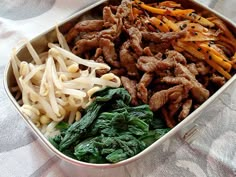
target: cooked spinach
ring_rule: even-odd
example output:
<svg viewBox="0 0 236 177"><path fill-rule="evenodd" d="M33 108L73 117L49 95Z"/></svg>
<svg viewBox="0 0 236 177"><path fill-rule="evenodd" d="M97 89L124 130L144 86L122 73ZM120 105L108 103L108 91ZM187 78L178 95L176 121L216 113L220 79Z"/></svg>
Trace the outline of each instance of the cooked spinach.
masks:
<svg viewBox="0 0 236 177"><path fill-rule="evenodd" d="M137 154L165 134L170 130L164 128L160 129L150 130L150 127L155 120L153 117L153 112L150 110L149 105L142 105L134 107L129 106L131 98L128 92L123 88L106 88L97 92L93 96L95 100L85 111L84 115L80 121L76 122L69 126L65 124L59 124L57 128L61 129L62 133L49 140L51 143L62 152L72 157L82 161L93 163L115 163L133 156Z"/></svg>

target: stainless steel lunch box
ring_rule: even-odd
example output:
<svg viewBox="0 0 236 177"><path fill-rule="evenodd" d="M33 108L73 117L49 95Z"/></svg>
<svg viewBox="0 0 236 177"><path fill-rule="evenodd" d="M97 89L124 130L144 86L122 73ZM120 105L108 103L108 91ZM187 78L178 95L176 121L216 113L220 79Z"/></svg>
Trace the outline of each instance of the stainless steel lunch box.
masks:
<svg viewBox="0 0 236 177"><path fill-rule="evenodd" d="M90 176L100 176L104 177L109 176L117 176L121 177L126 176L141 176L146 173L141 170L139 174L134 174L133 168L142 168L153 165L151 160L154 158L158 158L163 161L163 155L170 155L166 154L161 150L165 144L171 140L172 141L179 139L189 142L195 139L200 127L195 122L198 118L204 116L207 112L208 114L212 104L214 104L221 93L229 87L233 83L236 78L235 75L222 87L213 95L196 110L193 112L184 120L175 127L168 133L145 150L133 157L115 164L92 164L78 161L66 156L60 152L48 141L31 121L25 117L21 111L19 106L11 92L10 88L16 85L16 83L10 62L9 62L5 69L4 78L4 84L6 92L12 102L23 119L33 132L40 140L42 144L49 153L56 155L60 161L56 162L62 167L67 176L83 176L81 177ZM66 31L79 20L101 18L103 6L112 3L118 4L120 0L101 0L94 4L75 14L71 17L59 24L60 31L64 32ZM233 22L211 9L193 0L173 0L180 3L186 8L192 8L203 14L208 14L217 16L225 22L231 31L236 31L236 26ZM42 34L39 35L30 41L38 53L43 52L48 49L47 44L56 41L56 34L54 28L48 30ZM20 60L29 59L31 58L29 52L24 44L17 49L17 55ZM155 2L152 0L146 0L143 2ZM155 169L155 166L151 167Z"/></svg>

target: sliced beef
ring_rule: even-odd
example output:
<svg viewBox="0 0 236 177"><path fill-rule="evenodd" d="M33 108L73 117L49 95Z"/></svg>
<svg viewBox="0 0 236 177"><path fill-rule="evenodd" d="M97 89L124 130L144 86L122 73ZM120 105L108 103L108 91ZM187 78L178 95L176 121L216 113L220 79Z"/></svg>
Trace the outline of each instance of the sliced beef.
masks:
<svg viewBox="0 0 236 177"><path fill-rule="evenodd" d="M191 73L195 76L199 74L199 72L198 71L195 63L191 63L187 65L187 67Z"/></svg>
<svg viewBox="0 0 236 177"><path fill-rule="evenodd" d="M104 25L104 21L102 20L85 20L80 22L79 22L67 33L66 37L66 41L69 43L73 41L79 34L81 32L91 32L98 31L102 30Z"/></svg>
<svg viewBox="0 0 236 177"><path fill-rule="evenodd" d="M166 60L172 62L176 63L180 63L184 65L188 64L187 63L186 58L180 53L174 50L168 50L166 53L167 57Z"/></svg>
<svg viewBox="0 0 236 177"><path fill-rule="evenodd" d="M161 110L161 112L165 120L166 124L169 128L172 128L177 124L174 118L172 117L170 117L169 113L165 107L162 107Z"/></svg>
<svg viewBox="0 0 236 177"><path fill-rule="evenodd" d="M140 56L141 54L142 56L143 50L141 46L142 40L142 35L140 31L136 28L134 27L130 27L132 28L127 29L128 35L129 33L130 40L130 44L131 48L135 51L136 54Z"/></svg>
<svg viewBox="0 0 236 177"><path fill-rule="evenodd" d="M117 10L116 17L120 18L124 18L128 16L129 16L129 15L131 12L132 5L132 1L128 0L122 0L121 4L119 5Z"/></svg>
<svg viewBox="0 0 236 177"><path fill-rule="evenodd" d="M138 105L138 101L137 96L136 86L137 82L134 80L130 80L129 78L122 76L121 79L122 84L127 91L128 91L131 96L131 104L134 105Z"/></svg>
<svg viewBox="0 0 236 177"><path fill-rule="evenodd" d="M112 12L110 7L106 6L103 8L103 13L104 27L108 28L117 23L117 19L113 13Z"/></svg>
<svg viewBox="0 0 236 177"><path fill-rule="evenodd" d="M77 41L75 46L72 50L72 51L75 55L79 55L80 56L86 52L90 51L97 48L98 46L99 48L99 42L97 38L95 38L91 40L84 39L80 39L82 40Z"/></svg>
<svg viewBox="0 0 236 177"><path fill-rule="evenodd" d="M153 56L153 54L151 50L150 51L150 47L146 47L143 49L143 53L148 56Z"/></svg>
<svg viewBox="0 0 236 177"><path fill-rule="evenodd" d="M110 72L118 76L122 76L126 75L127 72L126 71L124 68L117 68L110 71Z"/></svg>
<svg viewBox="0 0 236 177"><path fill-rule="evenodd" d="M164 70L170 69L172 65L170 63L163 61L156 59L158 58L147 56L142 56L138 59L137 66L138 68L143 71L146 72L150 73L151 72L156 72Z"/></svg>
<svg viewBox="0 0 236 177"><path fill-rule="evenodd" d="M131 42L127 41L126 42L125 41L121 47L120 54L120 60L121 64L128 72L128 74L129 76L138 77L139 73L138 74L138 70L136 66L136 60L134 56L131 54L133 53L128 50L129 49L130 43Z"/></svg>
<svg viewBox="0 0 236 177"><path fill-rule="evenodd" d="M192 105L192 99L187 99L183 104L182 109L179 115L178 116L178 121L182 121L184 119L189 115Z"/></svg>
<svg viewBox="0 0 236 177"><path fill-rule="evenodd" d="M168 105L168 113L170 117L170 118L174 119L174 117L177 113L180 108L181 108L182 104L182 101L181 103L182 99L181 101L177 102L173 102Z"/></svg>
<svg viewBox="0 0 236 177"><path fill-rule="evenodd" d="M223 86L225 84L226 80L224 77L215 75L214 73L210 78L210 81L219 86Z"/></svg>
<svg viewBox="0 0 236 177"><path fill-rule="evenodd" d="M202 103L208 98L210 94L208 90L205 88L204 88L202 84L197 81L195 77L188 69L188 68L179 63L177 63L175 69L175 75L177 76L184 77L190 81L192 81L191 82L193 86L191 90L192 95L195 99L197 102Z"/></svg>
<svg viewBox="0 0 236 177"><path fill-rule="evenodd" d="M196 68L197 70L200 75L207 75L210 71L210 67L204 62L199 62L197 63L196 64Z"/></svg>
<svg viewBox="0 0 236 177"><path fill-rule="evenodd" d="M83 20L85 21L78 22L75 26L74 28L79 32L88 32L99 31L103 29L104 25L104 20Z"/></svg>
<svg viewBox="0 0 236 177"><path fill-rule="evenodd" d="M172 41L172 40L181 38L185 36L186 32L185 31L182 31L178 32L159 32L161 33L153 32L142 32L142 36L144 40L145 40L157 43L168 42Z"/></svg>
<svg viewBox="0 0 236 177"><path fill-rule="evenodd" d="M68 44L69 43L70 43L74 41L75 39L79 34L79 33L75 28L71 28L69 32L66 34L65 38Z"/></svg>
<svg viewBox="0 0 236 177"><path fill-rule="evenodd" d="M96 70L96 75L100 77L101 76L105 74L110 70L107 69L100 69ZM105 63L104 60L102 56L99 56L95 61L99 63ZM99 48L98 47L98 49L99 49Z"/></svg>
<svg viewBox="0 0 236 177"><path fill-rule="evenodd" d="M164 54L166 50L170 48L171 47L171 43L169 42L164 42L160 44L158 43L150 42L149 41L148 46L153 54L162 53Z"/></svg>
<svg viewBox="0 0 236 177"><path fill-rule="evenodd" d="M184 88L183 89L183 85L179 85L172 87L166 90L162 90L158 92L157 92L153 95L152 96L149 101L149 105L151 110L153 111L157 111L159 109L168 102L169 98L170 95L175 92L182 92Z"/></svg>
<svg viewBox="0 0 236 177"><path fill-rule="evenodd" d="M160 81L170 85L178 85L182 84L185 88L187 91L191 90L193 86L191 82L192 81L190 81L184 77L179 77L181 76L176 77L172 76L166 76L162 78L161 77Z"/></svg>
<svg viewBox="0 0 236 177"><path fill-rule="evenodd" d="M99 37L104 38L110 39L112 41L116 40L120 35L122 31L122 28L123 24L122 19L117 19L117 23L113 25L109 28L105 29L101 31L100 30Z"/></svg>
<svg viewBox="0 0 236 177"><path fill-rule="evenodd" d="M87 32L89 33L84 33L80 34L80 39L87 39L92 40L90 39L98 38L99 32Z"/></svg>
<svg viewBox="0 0 236 177"><path fill-rule="evenodd" d="M103 52L102 48L97 48L95 53L94 58L95 60L103 54ZM103 62L104 62L104 61L103 60Z"/></svg>
<svg viewBox="0 0 236 177"><path fill-rule="evenodd" d="M119 68L120 66L120 64L117 59L117 55L115 50L115 46L113 42L111 40L103 38L101 38L99 42L100 49L101 48L102 48L105 61L110 65L114 67Z"/></svg>
<svg viewBox="0 0 236 177"><path fill-rule="evenodd" d="M141 79L137 86L137 95L140 100L142 100L143 103L147 104L148 102L148 88L147 90L148 85L152 82L154 75L150 73L144 73L144 74Z"/></svg>

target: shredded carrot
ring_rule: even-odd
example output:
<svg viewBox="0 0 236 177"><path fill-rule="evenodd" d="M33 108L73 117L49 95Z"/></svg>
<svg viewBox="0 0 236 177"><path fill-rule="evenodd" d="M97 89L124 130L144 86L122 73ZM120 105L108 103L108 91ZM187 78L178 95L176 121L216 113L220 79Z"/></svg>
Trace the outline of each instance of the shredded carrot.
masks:
<svg viewBox="0 0 236 177"><path fill-rule="evenodd" d="M163 20L167 25L168 27L174 31L178 31L179 29L177 25L172 21L168 19L164 16L163 15Z"/></svg>
<svg viewBox="0 0 236 177"><path fill-rule="evenodd" d="M179 16L183 16L191 13L195 11L192 9L188 9L184 10L180 9L173 10L169 9L163 9L150 6L138 0L135 0L136 3L142 8L152 13L157 14L164 15Z"/></svg>
<svg viewBox="0 0 236 177"><path fill-rule="evenodd" d="M142 11L134 7L135 8L132 8L133 21L134 20L141 14L142 14Z"/></svg>
<svg viewBox="0 0 236 177"><path fill-rule="evenodd" d="M173 1L162 1L164 2L160 2L159 5L159 6L163 6L173 8L181 7L181 4L179 4Z"/></svg>
<svg viewBox="0 0 236 177"><path fill-rule="evenodd" d="M184 17L187 19L191 20L200 24L207 27L211 27L211 28L215 26L215 24L203 17L195 13L188 13L190 14L186 14Z"/></svg>
<svg viewBox="0 0 236 177"><path fill-rule="evenodd" d="M201 60L204 60L205 58L204 54L202 52L198 51L196 45L195 45L191 42L185 42L177 41L176 45L181 48L183 49L195 57Z"/></svg>
<svg viewBox="0 0 236 177"><path fill-rule="evenodd" d="M175 41L172 41L172 46L174 49L175 50L179 52L183 52L184 50L184 49L178 46Z"/></svg>
<svg viewBox="0 0 236 177"><path fill-rule="evenodd" d="M198 46L204 49L205 50L209 50L210 51L214 54L220 57L224 60L230 63L230 60L222 53L224 52L220 50L222 49L220 49L215 45L210 45L210 47L208 43L208 46L206 43L202 43Z"/></svg>
<svg viewBox="0 0 236 177"><path fill-rule="evenodd" d="M212 59L212 60L223 68L228 72L230 72L230 71L232 67L233 66L229 63L225 61L224 60L223 58L219 57L219 56L214 54L214 53L210 51L209 54L209 55Z"/></svg>
<svg viewBox="0 0 236 177"><path fill-rule="evenodd" d="M215 69L227 79L230 79L231 77L231 75L221 67L214 62L208 59L206 59L206 61L211 67Z"/></svg>
<svg viewBox="0 0 236 177"><path fill-rule="evenodd" d="M167 25L159 19L155 17L151 17L149 20L151 23L153 25L157 28L162 32L169 32L169 29Z"/></svg>

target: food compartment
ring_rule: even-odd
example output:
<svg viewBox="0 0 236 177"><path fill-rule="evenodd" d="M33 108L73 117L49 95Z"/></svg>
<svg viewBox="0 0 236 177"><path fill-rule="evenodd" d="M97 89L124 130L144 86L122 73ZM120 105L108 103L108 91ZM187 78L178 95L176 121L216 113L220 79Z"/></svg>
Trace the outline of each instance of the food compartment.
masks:
<svg viewBox="0 0 236 177"><path fill-rule="evenodd" d="M235 73L230 68L234 67L232 51L229 50L232 49L232 46L224 48L220 48L215 45L219 39L214 39L223 32L223 38L224 42L228 45L231 43L226 38L232 38L232 34L227 32L232 31L236 27L228 20L201 5L196 2L190 1L182 1L178 0L177 3L181 3L182 5L181 11L175 10L180 6L177 4L172 2L172 4L164 4L168 6L173 6L174 9L169 8L165 13L165 15L155 15L158 10L160 14L164 10L163 7L155 6L155 1L142 1L144 2L137 1L133 1L137 3L133 5L133 10L137 9L136 14L131 14L134 16L125 17L123 20L127 18L138 18L136 19L138 22L139 15L145 17L145 20L141 21L140 25L144 24L144 28L150 31L145 31L141 32L137 30L138 26L133 27L133 26L129 24L125 24L121 25L119 30L123 30L120 34L119 40L114 42L111 37L115 36L106 36L108 31L113 29L112 24L106 24L107 26L105 30L103 26L100 31L106 31L98 35L102 35L102 39L98 43L94 45L99 47L102 53L103 57L103 61L111 67L111 69L116 69L120 67L117 63L118 59L122 54L119 49L123 48L125 52L122 57L127 60L129 59L134 60L137 56L137 63L132 63L131 68L132 66L133 70L129 71L130 67L129 62L121 64L124 69L123 74L116 73L114 74L120 77L123 76L123 80L122 78L121 81L123 85L131 96L132 97L131 102L132 106L137 106L141 102L150 105L151 109L155 114L154 115L158 114L158 117L164 117L157 120L156 124L162 126L156 128L167 130L166 132L159 132L160 137L156 137L155 133L147 136L150 136L152 140L150 144L153 144L149 147L144 147L143 151L139 150L139 156L134 153L132 158L132 156L119 160L122 162L117 161L113 161L117 163L114 166L127 163L138 158L147 153L158 146L162 142L174 135L179 133L185 138L196 132L196 127L192 127L189 122L193 122L197 118L199 113L219 95L231 82L233 82L234 78L230 79L233 74ZM85 46L86 46L86 42L79 45L78 49L77 51L76 46L82 39L89 40L96 40L96 36L91 38L89 31L84 31L77 33L77 30L73 31L74 25L80 21L96 19L101 20L102 16L103 8L108 5L112 4L109 12L109 8L107 9L107 13L114 13L117 9L116 5L118 5L121 1L112 1L104 2L102 1L91 7L76 15L59 25L59 31L64 34L66 38L70 48L73 53L83 58L89 59L93 54L89 50L83 53L79 50ZM45 138L39 131L36 126L29 119L22 111L22 109L16 101L9 90L16 85L12 68L12 65L9 65L6 71L6 77L7 91L17 108L22 113L23 117L31 127L47 146L62 158L68 161L78 165L88 165L97 167L106 166L113 166L107 164L99 165L93 164L93 161L87 161L91 163L86 163L79 161L73 159L64 155L53 147ZM51 44L48 48L48 43L60 43L60 39L57 39L58 35L55 30L56 29L52 29L47 32L30 41L33 47L38 54L49 50L49 48L62 52L63 57L73 58L73 61L81 61L74 56L72 56L63 50L56 45ZM200 78L196 75L202 75L198 73L195 75L189 71L194 71L190 69L191 66L186 65L200 61L204 59L203 65L211 72L215 72L213 73L216 74L217 79L223 82L215 91L213 86L213 91L208 92L204 87L204 83L205 82L201 83L202 80L207 79L209 80L208 76L212 77L213 75L209 74L204 76L203 79ZM29 51L25 45L17 52L17 56L21 61L25 60L28 61L32 59L31 55ZM168 44L168 47L166 49L172 50L172 54L170 50L168 54L164 49L161 56L158 52L154 53L150 48L149 43L153 43L156 47L160 46L164 44ZM170 97L168 100L164 100L164 103L156 102L155 100L162 99L167 99L161 95L157 94L154 98L155 92L161 92L169 97L171 94L171 99L173 99L176 104L170 106L170 107L163 109L161 107L169 103ZM136 94L142 95L138 97L138 101L133 99L132 95L133 91L129 89L133 82L135 86L137 83L139 87L134 89L140 89L138 94L137 92ZM225 29L221 25L221 28L217 26L217 30L212 26L214 19L220 18L229 30ZM211 19L207 19L195 14L191 14L191 10L185 12L185 9L195 9L199 13L203 14L204 17L215 16ZM199 31L194 31L194 27L201 32L207 33L210 37L205 39L205 43L201 42L205 36L196 37ZM109 60L109 56L112 58L114 55L106 55L106 51L117 52L116 57L113 61ZM180 107L183 109L186 108L188 113L182 117L178 121L178 116L181 112ZM162 62L172 55L172 59L176 55L175 63ZM97 60L98 64L96 65L97 69L107 69L104 64ZM185 36L186 34L185 28L191 29L187 33L191 39L185 38L185 40L178 40ZM109 23L119 24L120 22L113 19L113 16L111 15ZM196 92L189 92L192 88L191 83L198 89L201 89ZM187 96L178 96L179 92L183 95L183 93L186 89L190 89L188 91ZM153 89L151 86L155 84L160 85L161 88L164 85L163 89L158 88ZM154 64L156 66L150 70L145 68L147 65L149 68L149 63L150 65ZM143 86L140 80L142 77L144 81L145 80L151 78L152 81L147 81L146 80ZM146 41L141 44L137 44L142 41L140 38L140 33ZM157 41L166 37L167 39L156 44L155 43L155 37ZM164 37L159 35L163 35L163 33L170 35L171 40L164 35ZM157 140L154 144L153 137L158 139L163 136L160 140ZM229 54L226 58L226 54L221 52L227 51L228 50ZM152 125L146 126L147 122L143 121L141 123L147 127ZM219 25L222 22L216 20L215 24ZM167 127L167 126L173 129L169 133ZM183 86L185 80L188 86L187 87ZM125 155L125 153L118 152L118 155ZM105 86L113 86L115 85L110 83ZM177 117L173 119L171 116L176 115L178 113ZM174 109L176 109L173 115L170 115ZM217 46L224 47L224 43ZM183 72L186 68L188 69L187 73ZM179 74L176 70L180 70L182 73ZM69 35L72 34L72 39L67 39L71 36ZM157 75L156 70L161 70ZM163 70L167 71L166 73L162 73L161 72ZM149 3L154 3L152 6L148 5ZM190 94L190 99L195 99L198 101L188 99ZM115 78L113 74L111 81ZM66 94L70 95L67 89ZM144 46L149 47L144 50ZM83 66L83 62L78 64ZM221 89L220 88L221 85L225 85ZM143 93L147 94L143 98ZM66 124L67 133L69 131ZM86 39L86 33L89 34ZM204 95L203 95L199 92L204 92ZM152 103L150 103L150 100L154 100ZM185 20L181 19L186 16ZM211 61L213 56L214 62ZM93 62L89 61L92 66ZM229 78L231 81L226 82ZM81 114L85 115L82 110ZM114 28L118 28L118 26L114 26ZM126 58L124 57L128 56L131 58ZM174 78L176 77L181 77L178 79ZM124 95L127 93L123 93L120 95ZM138 65L139 68L134 68ZM159 78L159 80L154 78L155 77ZM68 118L65 118L68 123ZM108 109L107 112L112 111ZM73 36L75 31L76 35ZM164 75L167 74L168 78ZM154 14L149 12L155 12ZM82 35L78 34L82 32ZM210 51L210 54L206 53ZM206 60L208 63L204 63ZM84 68L78 68L82 70ZM136 79L137 76L140 79ZM187 116L190 112L190 116ZM229 57L230 53L232 55ZM132 81L134 79L135 83ZM155 105L160 105L159 107ZM94 47L91 48L94 50ZM56 58L55 53L54 57ZM153 81L156 79L156 82ZM98 162L102 163L103 161ZM122 15L122 11L120 15ZM176 16L172 14L178 15ZM136 17L133 15L137 15ZM78 39L78 35L80 36ZM165 84L169 83L169 85ZM68 116L69 112L66 116ZM107 161L104 163L108 163ZM100 23L101 21L97 22ZM127 45L126 47L125 42ZM208 86L212 87L211 85ZM197 109L194 111L192 110ZM142 3L145 2L145 4ZM230 61L227 60L230 59ZM104 85L101 86L104 87ZM118 87L118 85L115 86ZM180 101L177 100L180 99ZM77 114L77 112L74 113ZM63 141L66 142L66 140Z"/></svg>

